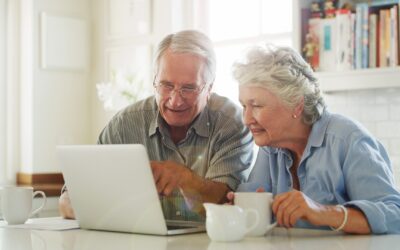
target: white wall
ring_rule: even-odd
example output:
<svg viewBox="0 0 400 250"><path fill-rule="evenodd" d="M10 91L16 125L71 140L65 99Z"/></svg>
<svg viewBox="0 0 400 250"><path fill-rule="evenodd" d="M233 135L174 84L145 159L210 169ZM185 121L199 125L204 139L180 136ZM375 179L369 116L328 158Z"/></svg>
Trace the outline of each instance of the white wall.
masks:
<svg viewBox="0 0 400 250"><path fill-rule="evenodd" d="M187 8L189 0L153 0L151 7L152 11L151 30L148 34L140 35L121 35L116 37L111 35L109 30L110 24L110 9L108 5L109 0L92 0L93 36L93 55L91 87L90 91L92 95L92 102L91 106L93 115L92 119L91 140L96 141L100 132L116 112L105 111L96 94L96 83L104 82L109 80L108 72L109 70L108 66L111 54L115 52L127 50L131 48L149 45L151 46L151 54L153 53L156 45L166 34L188 27L183 20L182 14ZM140 64L148 64L144 70L148 71L148 78L146 84L148 84L148 88L152 90L151 84L152 65L152 61L144 57ZM114 4L123 3L123 1L112 3Z"/></svg>
<svg viewBox="0 0 400 250"><path fill-rule="evenodd" d="M179 13L173 8L173 4L180 4L182 12L189 5L183 0L152 0L152 28L150 33L141 37L120 37L116 39L108 36L107 29L109 24L107 19L108 3L119 3L106 0L0 0L0 29L2 39L6 20L8 29L7 38L7 51L4 47L4 39L0 41L0 91L0 115L6 116L6 124L2 122L0 126L0 136L7 136L0 143L0 164L2 164L0 176L4 179L6 171L8 183L15 181L15 173L19 171L26 173L43 173L60 172L57 166L55 147L60 144L90 144L95 143L99 133L115 112L105 112L97 97L96 88L96 83L108 80L107 75L108 51L132 46L147 44L151 45L150 50L163 37L170 32L183 28L185 24L179 24L182 18L178 17ZM87 20L90 33L89 67L84 71L75 71L43 69L41 65L41 38L40 15L43 11L50 15L73 17ZM5 2L9 5L6 15ZM150 67L151 62L142 61ZM6 95L8 100L3 100Z"/></svg>
<svg viewBox="0 0 400 250"><path fill-rule="evenodd" d="M6 144L5 146L6 140L6 121L5 123L6 111L6 67L6 0L0 0L0 166L5 166L6 162ZM6 176L5 167L0 168L0 185L6 181Z"/></svg>
<svg viewBox="0 0 400 250"><path fill-rule="evenodd" d="M375 136L382 142L389 154L392 161L397 186L400 187L400 89L396 88L397 89L384 89L370 90L348 91L338 92L331 94L326 94L325 96L330 110L334 112L341 113L359 121ZM387 79L391 81L396 79Z"/></svg>
<svg viewBox="0 0 400 250"><path fill-rule="evenodd" d="M91 143L90 137L91 115L90 109L91 95L89 91L90 85L90 71L89 64L86 70L80 71L45 69L41 68L40 12L45 12L49 14L64 17L74 17L86 20L90 28L90 0L60 0L56 1L50 0L22 0L21 5L21 108L21 167L20 171L26 173L59 172L57 165L55 150L56 145L63 144L84 144Z"/></svg>

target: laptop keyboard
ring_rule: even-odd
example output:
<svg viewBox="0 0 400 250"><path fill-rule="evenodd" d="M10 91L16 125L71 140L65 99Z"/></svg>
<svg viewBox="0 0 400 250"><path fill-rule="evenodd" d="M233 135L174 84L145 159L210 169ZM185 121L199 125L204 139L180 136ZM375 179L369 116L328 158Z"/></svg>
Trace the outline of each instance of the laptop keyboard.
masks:
<svg viewBox="0 0 400 250"><path fill-rule="evenodd" d="M186 229L190 228L194 228L196 226L184 225L167 225L167 229L170 230Z"/></svg>

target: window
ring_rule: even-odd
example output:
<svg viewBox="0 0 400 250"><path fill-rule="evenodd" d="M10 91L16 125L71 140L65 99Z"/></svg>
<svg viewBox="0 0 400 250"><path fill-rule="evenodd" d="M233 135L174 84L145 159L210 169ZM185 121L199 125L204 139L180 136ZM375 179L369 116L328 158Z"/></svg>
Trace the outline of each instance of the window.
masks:
<svg viewBox="0 0 400 250"><path fill-rule="evenodd" d="M217 57L217 75L214 87L214 91L230 98L238 103L238 96L237 83L233 80L231 71L233 62L240 58L246 48L252 45L269 43L282 46L292 46L292 0L269 1L265 0L210 0L206 1L199 1L199 9L205 10L206 15L199 15L196 20L209 36L214 41Z"/></svg>
<svg viewBox="0 0 400 250"><path fill-rule="evenodd" d="M6 44L6 5L5 0L0 0L0 122L0 181L0 185L5 183L5 174L6 176L5 167L6 147L5 143L6 139L6 95L6 85L5 87L6 79Z"/></svg>

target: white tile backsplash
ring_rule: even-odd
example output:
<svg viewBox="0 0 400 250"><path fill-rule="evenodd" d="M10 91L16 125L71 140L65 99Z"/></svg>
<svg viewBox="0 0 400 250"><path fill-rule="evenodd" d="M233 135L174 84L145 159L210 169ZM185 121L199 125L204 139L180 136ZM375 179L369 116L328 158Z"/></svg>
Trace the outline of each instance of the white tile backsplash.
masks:
<svg viewBox="0 0 400 250"><path fill-rule="evenodd" d="M383 122L377 122L377 129L376 136L379 138L389 138L387 139L399 138L400 136L400 132L399 128L400 122L398 121L385 121Z"/></svg>
<svg viewBox="0 0 400 250"><path fill-rule="evenodd" d="M390 140L390 149L392 149L391 154L391 155L395 156L399 156L400 158L400 138L394 138ZM400 172L400 169L399 170Z"/></svg>
<svg viewBox="0 0 400 250"><path fill-rule="evenodd" d="M394 88L388 89L379 89L352 91L345 91L326 94L325 99L328 105L329 110L333 112L342 114L359 121L362 124L384 145L388 152L392 162L397 186L400 188L400 89Z"/></svg>
<svg viewBox="0 0 400 250"><path fill-rule="evenodd" d="M393 121L400 121L400 104L390 104L389 109L389 119Z"/></svg>
<svg viewBox="0 0 400 250"><path fill-rule="evenodd" d="M359 113L359 120L365 121L368 122L373 121L371 122L380 121L388 121L389 119L389 108L387 108L387 104L366 104L359 108L360 115Z"/></svg>

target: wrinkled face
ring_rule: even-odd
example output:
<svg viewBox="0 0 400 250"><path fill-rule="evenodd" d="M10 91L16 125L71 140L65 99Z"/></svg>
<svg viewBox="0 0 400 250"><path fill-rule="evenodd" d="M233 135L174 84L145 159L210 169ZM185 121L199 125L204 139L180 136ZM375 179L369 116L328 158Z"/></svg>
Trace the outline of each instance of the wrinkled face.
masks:
<svg viewBox="0 0 400 250"><path fill-rule="evenodd" d="M205 60L198 56L185 53L173 53L167 50L160 60L157 74L154 81L154 85L158 86L162 85L165 91L159 91L160 87L156 92L156 99L161 115L170 127L188 127L197 116L205 107L211 90L210 86L205 83L203 79L203 72L205 69Z"/></svg>
<svg viewBox="0 0 400 250"><path fill-rule="evenodd" d="M292 115L293 112L280 101L277 96L276 96L266 89L264 88L252 86L239 86L239 99L243 107L243 116L245 124L251 131L255 141L258 146L269 146L278 147L286 142L290 139L288 135L291 128L293 120Z"/></svg>

